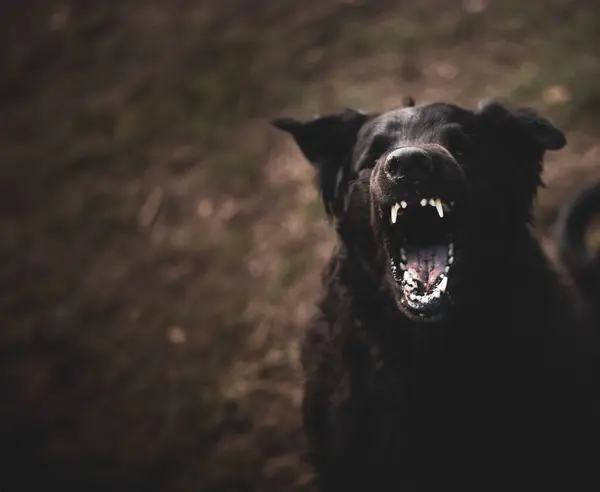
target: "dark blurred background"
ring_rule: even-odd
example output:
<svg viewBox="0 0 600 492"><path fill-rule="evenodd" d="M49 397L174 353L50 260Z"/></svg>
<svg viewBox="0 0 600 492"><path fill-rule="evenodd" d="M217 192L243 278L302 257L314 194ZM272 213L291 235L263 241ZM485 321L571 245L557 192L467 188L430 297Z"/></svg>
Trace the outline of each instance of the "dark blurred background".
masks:
<svg viewBox="0 0 600 492"><path fill-rule="evenodd" d="M2 0L0 12L0 492L36 490L170 492L309 491L312 477L304 464L298 409L301 395L298 353L303 327L313 312L320 268L332 248L332 237L311 184L312 171L286 136L269 127L269 118L282 115L310 117L347 106L371 110L392 109L409 93L419 102L448 101L472 106L481 98L499 97L513 104L534 105L568 131L569 147L549 157L537 209L540 232L547 238L558 207L582 184L600 178L600 3L596 0L420 0L415 2L387 0L104 0Z"/></svg>

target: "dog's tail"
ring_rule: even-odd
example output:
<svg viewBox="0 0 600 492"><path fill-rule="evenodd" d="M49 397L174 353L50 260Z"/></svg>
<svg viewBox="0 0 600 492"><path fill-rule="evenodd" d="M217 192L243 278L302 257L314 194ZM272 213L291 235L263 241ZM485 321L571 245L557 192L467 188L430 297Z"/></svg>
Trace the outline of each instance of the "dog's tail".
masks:
<svg viewBox="0 0 600 492"><path fill-rule="evenodd" d="M555 226L555 237L559 257L573 279L593 319L594 324L600 329L600 246L591 249L586 240L587 233L594 220L600 219L600 181L582 188L560 211Z"/></svg>

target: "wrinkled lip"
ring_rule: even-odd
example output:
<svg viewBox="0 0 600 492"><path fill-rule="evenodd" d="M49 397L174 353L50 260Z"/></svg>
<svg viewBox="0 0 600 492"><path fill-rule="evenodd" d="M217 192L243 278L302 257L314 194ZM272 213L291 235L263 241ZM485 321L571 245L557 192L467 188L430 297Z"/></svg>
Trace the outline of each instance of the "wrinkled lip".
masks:
<svg viewBox="0 0 600 492"><path fill-rule="evenodd" d="M453 201L436 197L423 197L412 201L400 201L380 207L384 243L391 275L396 284L401 306L412 315L420 319L433 318L440 314L449 296L448 285L454 269L455 261L455 233L456 227Z"/></svg>

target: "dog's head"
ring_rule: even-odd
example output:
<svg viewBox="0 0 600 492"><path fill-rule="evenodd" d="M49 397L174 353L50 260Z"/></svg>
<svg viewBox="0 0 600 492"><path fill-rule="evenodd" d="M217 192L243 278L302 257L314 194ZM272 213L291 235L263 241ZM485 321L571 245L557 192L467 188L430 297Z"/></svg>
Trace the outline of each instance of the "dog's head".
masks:
<svg viewBox="0 0 600 492"><path fill-rule="evenodd" d="M496 252L501 250L498 245L514 236L516 230L526 230L536 189L541 183L541 164L545 150L558 150L566 144L565 136L547 120L529 108L509 109L497 101L485 101L474 111L443 103L418 106L409 98L401 108L381 114L372 114L351 110L302 122L288 118L276 119L273 125L291 134L304 155L316 167L319 187L327 211L349 251L373 273L379 275L401 311L412 320L435 321L443 318L468 280L464 274L476 268L490 268L489 281L493 282L493 265L478 265L471 257L485 258L487 253L475 250L488 246Z"/></svg>

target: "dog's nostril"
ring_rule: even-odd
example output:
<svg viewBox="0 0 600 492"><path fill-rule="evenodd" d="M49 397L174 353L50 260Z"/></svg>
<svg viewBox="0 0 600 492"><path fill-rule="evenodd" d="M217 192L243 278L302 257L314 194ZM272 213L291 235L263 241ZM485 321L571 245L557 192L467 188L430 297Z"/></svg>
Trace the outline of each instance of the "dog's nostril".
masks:
<svg viewBox="0 0 600 492"><path fill-rule="evenodd" d="M388 175L394 177L399 178L400 176L400 171L401 159L395 158L391 159L386 162L385 170Z"/></svg>
<svg viewBox="0 0 600 492"><path fill-rule="evenodd" d="M418 147L403 147L394 150L387 155L384 166L384 170L390 179L399 179L407 175L419 176L430 171L432 160L426 150Z"/></svg>

